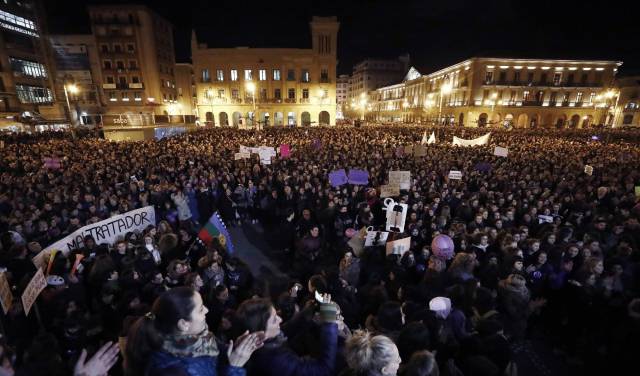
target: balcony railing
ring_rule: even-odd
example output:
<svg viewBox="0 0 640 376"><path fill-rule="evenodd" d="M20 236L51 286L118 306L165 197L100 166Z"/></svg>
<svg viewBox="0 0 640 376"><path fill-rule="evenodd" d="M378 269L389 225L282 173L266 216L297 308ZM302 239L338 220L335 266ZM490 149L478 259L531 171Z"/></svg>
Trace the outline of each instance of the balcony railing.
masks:
<svg viewBox="0 0 640 376"><path fill-rule="evenodd" d="M310 103L310 98L300 98L300 103Z"/></svg>
<svg viewBox="0 0 640 376"><path fill-rule="evenodd" d="M116 84L114 83L105 83L102 85L103 89L116 89Z"/></svg>
<svg viewBox="0 0 640 376"><path fill-rule="evenodd" d="M141 83L129 83L128 86L129 88L134 89L143 89L143 84Z"/></svg>
<svg viewBox="0 0 640 376"><path fill-rule="evenodd" d="M285 101L285 103L296 103L296 98L287 98L283 101Z"/></svg>

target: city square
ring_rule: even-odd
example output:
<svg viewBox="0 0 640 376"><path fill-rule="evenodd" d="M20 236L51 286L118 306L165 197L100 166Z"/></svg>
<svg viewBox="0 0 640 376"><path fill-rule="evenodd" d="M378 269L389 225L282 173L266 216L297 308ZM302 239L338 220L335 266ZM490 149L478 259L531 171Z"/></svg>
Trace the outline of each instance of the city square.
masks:
<svg viewBox="0 0 640 376"><path fill-rule="evenodd" d="M280 3L251 5L222 1L178 4L92 0L48 1L6 0L0 4L0 348L0 375L364 375L368 376L451 375L580 375L633 372L640 332L640 58L632 9L594 30L600 16L567 1L554 7L583 21L560 33L564 20L534 17L545 5L505 1L438 4L427 2ZM296 16L281 24L272 23L281 6Z"/></svg>

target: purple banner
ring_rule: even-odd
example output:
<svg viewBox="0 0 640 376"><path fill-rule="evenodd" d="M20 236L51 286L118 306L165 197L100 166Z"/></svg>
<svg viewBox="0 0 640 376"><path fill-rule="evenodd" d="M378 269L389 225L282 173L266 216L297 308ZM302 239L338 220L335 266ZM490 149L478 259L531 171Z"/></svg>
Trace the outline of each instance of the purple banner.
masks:
<svg viewBox="0 0 640 376"><path fill-rule="evenodd" d="M334 187L338 187L347 183L347 177L346 173L344 169L340 169L342 170L338 170L330 172L329 175L330 184Z"/></svg>
<svg viewBox="0 0 640 376"><path fill-rule="evenodd" d="M350 184L359 185L367 185L368 183L369 175L367 171L363 170L350 170L349 173L348 177L348 181Z"/></svg>

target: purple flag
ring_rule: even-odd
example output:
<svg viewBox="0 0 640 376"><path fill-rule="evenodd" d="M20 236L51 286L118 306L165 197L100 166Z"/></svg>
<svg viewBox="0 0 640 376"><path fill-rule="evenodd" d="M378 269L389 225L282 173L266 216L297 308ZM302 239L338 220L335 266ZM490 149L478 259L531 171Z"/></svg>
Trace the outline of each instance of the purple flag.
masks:
<svg viewBox="0 0 640 376"><path fill-rule="evenodd" d="M330 172L329 175L330 184L334 187L338 187L347 183L347 177L346 173L344 169L340 169L342 170L338 170Z"/></svg>
<svg viewBox="0 0 640 376"><path fill-rule="evenodd" d="M480 172L488 172L492 170L492 166L490 163L486 162L480 162L475 165L474 169Z"/></svg>
<svg viewBox="0 0 640 376"><path fill-rule="evenodd" d="M55 157L51 158L52 157L48 157L44 159L45 165L45 167L49 169L60 169L61 167L61 163L59 158Z"/></svg>
<svg viewBox="0 0 640 376"><path fill-rule="evenodd" d="M314 139L313 144L312 144L315 149L317 150L321 149L322 145L321 141L318 139Z"/></svg>
<svg viewBox="0 0 640 376"><path fill-rule="evenodd" d="M348 176L348 181L350 184L359 185L367 185L368 183L369 175L367 171L365 170L357 170L353 169L355 170L350 170Z"/></svg>
<svg viewBox="0 0 640 376"><path fill-rule="evenodd" d="M288 158L290 155L290 148L288 144L282 144L281 143L280 148L281 157L286 158Z"/></svg>

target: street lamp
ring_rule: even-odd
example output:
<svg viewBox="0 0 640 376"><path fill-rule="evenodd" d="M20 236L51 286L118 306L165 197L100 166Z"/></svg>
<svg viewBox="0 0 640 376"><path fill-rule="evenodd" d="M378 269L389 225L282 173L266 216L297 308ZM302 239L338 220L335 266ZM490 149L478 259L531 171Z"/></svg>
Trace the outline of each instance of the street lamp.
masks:
<svg viewBox="0 0 640 376"><path fill-rule="evenodd" d="M255 94L256 87L255 83L251 82L247 82L245 85L247 91L251 93L252 97L253 104L253 108L252 125L254 125L256 115L256 111Z"/></svg>
<svg viewBox="0 0 640 376"><path fill-rule="evenodd" d="M72 115L68 93L75 94L79 93L79 89L77 85L73 84L64 84L63 87L67 106L69 115L69 121L71 126L73 127L76 125Z"/></svg>
<svg viewBox="0 0 640 376"><path fill-rule="evenodd" d="M442 117L442 112L443 96L452 92L452 86L450 83L446 83L441 86L440 93L439 114L438 118L438 122L440 122Z"/></svg>
<svg viewBox="0 0 640 376"><path fill-rule="evenodd" d="M367 104L367 100L365 96L365 92L360 95L360 101L359 103L362 109L362 119L364 122L365 118L365 109Z"/></svg>

